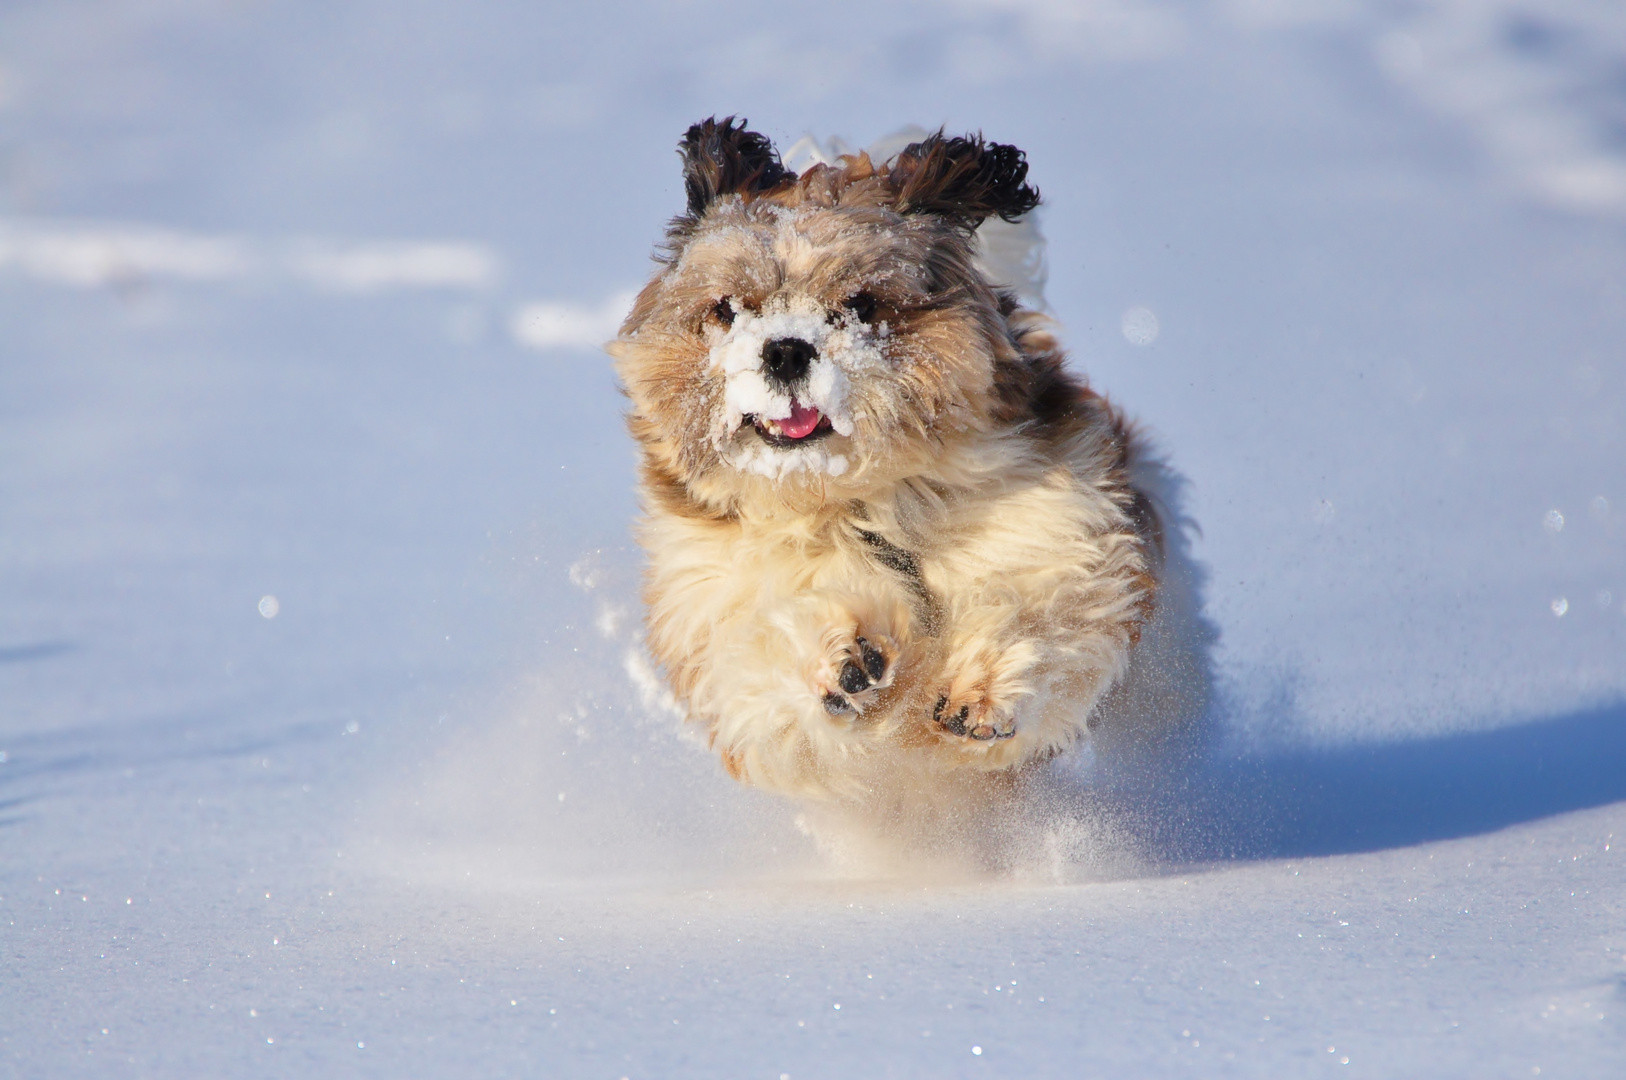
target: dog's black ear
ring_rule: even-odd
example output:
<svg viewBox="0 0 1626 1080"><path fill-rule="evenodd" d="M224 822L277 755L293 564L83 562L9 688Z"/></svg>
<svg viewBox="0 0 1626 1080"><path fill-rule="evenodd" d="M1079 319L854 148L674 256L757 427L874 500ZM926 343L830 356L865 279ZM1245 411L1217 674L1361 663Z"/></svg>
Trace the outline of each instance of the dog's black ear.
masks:
<svg viewBox="0 0 1626 1080"><path fill-rule="evenodd" d="M750 195L773 189L796 177L782 165L778 152L765 136L747 129L744 119L737 126L731 116L719 121L713 117L689 127L680 145L689 214L697 218L721 195L735 193Z"/></svg>
<svg viewBox="0 0 1626 1080"><path fill-rule="evenodd" d="M1024 152L1011 145L985 142L980 135L948 138L940 131L907 147L890 163L889 178L899 212L938 214L965 228L973 229L993 214L1011 222L1035 208L1040 200L1039 191L1025 182L1028 170Z"/></svg>

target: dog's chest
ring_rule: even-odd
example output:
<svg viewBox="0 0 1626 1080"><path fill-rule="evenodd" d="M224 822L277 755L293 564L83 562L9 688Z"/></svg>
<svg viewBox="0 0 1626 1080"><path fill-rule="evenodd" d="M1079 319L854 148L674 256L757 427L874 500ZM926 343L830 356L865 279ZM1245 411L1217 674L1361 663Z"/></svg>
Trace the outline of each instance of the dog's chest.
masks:
<svg viewBox="0 0 1626 1080"><path fill-rule="evenodd" d="M717 556L735 571L732 575L768 592L792 594L812 590L859 588L867 591L895 587L907 591L921 576L918 556L858 522L834 521L815 528L743 524L735 534L726 538Z"/></svg>
<svg viewBox="0 0 1626 1080"><path fill-rule="evenodd" d="M935 637L946 628L949 598L960 586L952 560L922 543L856 516L842 515L813 520L805 518L697 522L693 519L655 518L644 538L650 557L649 597L655 610L655 624L683 625L682 635L717 640L746 635L833 602L888 612L887 621L901 632L905 623L913 636Z"/></svg>

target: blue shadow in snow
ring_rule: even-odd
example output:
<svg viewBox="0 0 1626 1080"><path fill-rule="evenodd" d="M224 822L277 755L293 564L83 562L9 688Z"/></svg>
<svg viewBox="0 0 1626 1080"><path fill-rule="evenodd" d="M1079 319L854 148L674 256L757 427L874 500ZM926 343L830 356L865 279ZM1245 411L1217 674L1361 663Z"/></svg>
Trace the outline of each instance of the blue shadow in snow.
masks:
<svg viewBox="0 0 1626 1080"><path fill-rule="evenodd" d="M1111 797L1150 846L1176 859L1289 858L1373 851L1481 834L1537 819L1626 800L1626 702L1505 728L1395 743L1297 751L1226 759L1209 757L1181 776L1166 776L1151 798Z"/></svg>
<svg viewBox="0 0 1626 1080"><path fill-rule="evenodd" d="M247 730L236 729L220 730L220 725L207 715L183 718L163 717L120 724L105 724L40 733L18 733L0 738L5 754L0 763L0 829L26 820L27 808L49 790L60 790L114 770L163 768L186 763L221 761L255 756L333 737L341 725L334 719L269 722Z"/></svg>
<svg viewBox="0 0 1626 1080"><path fill-rule="evenodd" d="M20 663L49 658L74 651L77 647L74 643L58 641L54 642L42 642L18 646L0 647L0 664Z"/></svg>

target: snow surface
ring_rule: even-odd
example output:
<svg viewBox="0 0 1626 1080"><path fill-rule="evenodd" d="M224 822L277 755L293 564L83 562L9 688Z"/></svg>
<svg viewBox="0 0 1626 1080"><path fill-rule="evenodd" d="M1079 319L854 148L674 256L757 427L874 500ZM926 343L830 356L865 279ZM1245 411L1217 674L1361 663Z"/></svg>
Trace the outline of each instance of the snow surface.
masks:
<svg viewBox="0 0 1626 1080"><path fill-rule="evenodd" d="M822 15L709 5L14 3L0 14L0 1067L12 1076L697 1076L1619 1075L1626 1037L1626 288L1623 8L1574 0L1421 0L1412 4L966 0L942 6L825 4ZM1146 424L1187 480L1218 682L1196 764L1155 770L1103 749L1092 766L1095 799L1045 863L993 881L922 872L854 881L822 862L782 801L734 786L672 716L638 660L631 454L608 361L591 346L682 197L672 145L687 123L740 112L788 148L805 134L863 144L913 122L1022 145L1047 198L1048 296L1080 368Z"/></svg>

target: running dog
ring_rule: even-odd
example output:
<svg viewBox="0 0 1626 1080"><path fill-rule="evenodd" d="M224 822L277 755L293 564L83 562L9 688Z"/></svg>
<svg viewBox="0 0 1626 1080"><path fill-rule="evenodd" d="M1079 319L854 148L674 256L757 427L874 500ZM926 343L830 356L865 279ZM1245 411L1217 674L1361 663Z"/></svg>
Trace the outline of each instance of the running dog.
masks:
<svg viewBox="0 0 1626 1080"><path fill-rule="evenodd" d="M881 162L861 152L792 173L767 138L728 118L694 124L680 143L688 208L671 222L657 266L612 345L641 459L647 645L679 702L737 780L785 793L864 801L944 787L945 777L1012 777L1085 738L1124 676L1159 593L1163 538L1158 509L1136 478L1145 456L1139 437L1111 405L1068 368L1047 321L977 269L977 227L992 216L1015 222L1040 202L1021 150L975 137L928 136Z"/></svg>

